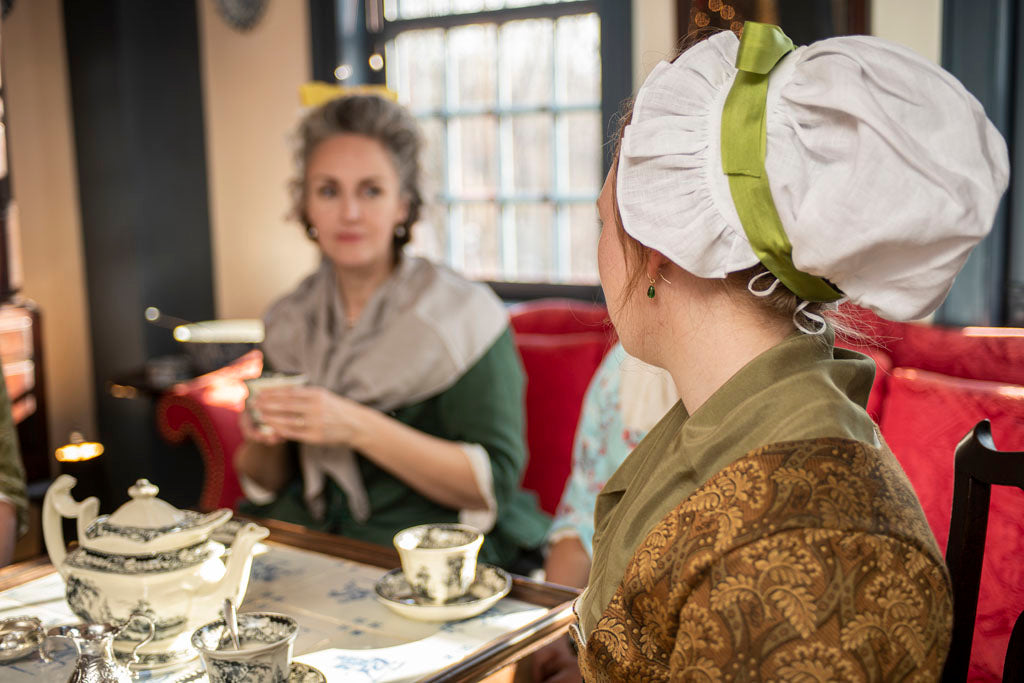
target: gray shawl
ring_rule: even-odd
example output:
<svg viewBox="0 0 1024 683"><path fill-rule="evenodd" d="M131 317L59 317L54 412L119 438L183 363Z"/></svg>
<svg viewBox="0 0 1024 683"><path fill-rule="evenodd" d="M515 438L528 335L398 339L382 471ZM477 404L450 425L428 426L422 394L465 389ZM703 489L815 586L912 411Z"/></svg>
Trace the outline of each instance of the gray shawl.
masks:
<svg viewBox="0 0 1024 683"><path fill-rule="evenodd" d="M311 385L322 386L339 395L384 412L427 399L451 387L488 350L509 325L504 305L486 285L470 282L446 268L418 258L405 256L385 283L373 295L355 325L348 325L332 265L326 260L292 292L273 304L264 317L266 332L263 347L266 365L276 371L307 374ZM371 512L368 497L352 450L343 444L323 446L301 443L299 452L306 501L316 518L324 515L324 475L332 477L346 494L353 517L364 522Z"/></svg>

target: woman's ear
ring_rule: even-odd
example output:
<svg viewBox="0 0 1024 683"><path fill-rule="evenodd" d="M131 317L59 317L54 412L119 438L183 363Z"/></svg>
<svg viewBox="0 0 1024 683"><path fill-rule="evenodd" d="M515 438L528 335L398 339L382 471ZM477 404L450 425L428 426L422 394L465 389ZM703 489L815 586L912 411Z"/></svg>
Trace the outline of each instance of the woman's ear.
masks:
<svg viewBox="0 0 1024 683"><path fill-rule="evenodd" d="M658 275L663 267L671 263L671 261L659 251L649 248L648 253L646 267L646 274L649 279L659 280Z"/></svg>

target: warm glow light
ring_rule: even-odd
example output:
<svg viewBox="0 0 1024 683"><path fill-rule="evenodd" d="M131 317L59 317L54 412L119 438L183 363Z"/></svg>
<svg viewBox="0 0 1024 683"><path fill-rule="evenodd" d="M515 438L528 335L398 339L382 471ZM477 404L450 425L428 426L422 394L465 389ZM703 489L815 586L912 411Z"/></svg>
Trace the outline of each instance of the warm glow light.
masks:
<svg viewBox="0 0 1024 683"><path fill-rule="evenodd" d="M340 64L334 71L334 75L337 81L341 81L345 80L351 76L353 72L353 68L347 64Z"/></svg>
<svg viewBox="0 0 1024 683"><path fill-rule="evenodd" d="M202 399L205 404L227 407L241 410L244 406L245 400L248 395L248 391L245 385L233 379L217 377L210 382L202 391Z"/></svg>
<svg viewBox="0 0 1024 683"><path fill-rule="evenodd" d="M61 462L78 462L90 460L99 456L104 452L104 448L101 443L84 441L80 432L72 432L70 436L71 443L65 445L57 449L55 453L56 459Z"/></svg>
<svg viewBox="0 0 1024 683"><path fill-rule="evenodd" d="M369 57L368 63L370 68L374 71L380 71L384 66L384 57L377 52Z"/></svg>
<svg viewBox="0 0 1024 683"><path fill-rule="evenodd" d="M151 322L155 321L159 318L161 314L159 309L155 307L151 306L145 309L144 315L146 319Z"/></svg>
<svg viewBox="0 0 1024 683"><path fill-rule="evenodd" d="M114 398L127 399L133 399L139 394L135 387L115 383L111 383L109 389L111 394Z"/></svg>
<svg viewBox="0 0 1024 683"><path fill-rule="evenodd" d="M1018 328L975 327L964 327L962 333L966 336L981 336L1004 337L1019 337L1024 336L1024 329Z"/></svg>
<svg viewBox="0 0 1024 683"><path fill-rule="evenodd" d="M174 339L180 342L188 342L191 338L191 332L186 326L180 325L175 327L173 331L173 335Z"/></svg>

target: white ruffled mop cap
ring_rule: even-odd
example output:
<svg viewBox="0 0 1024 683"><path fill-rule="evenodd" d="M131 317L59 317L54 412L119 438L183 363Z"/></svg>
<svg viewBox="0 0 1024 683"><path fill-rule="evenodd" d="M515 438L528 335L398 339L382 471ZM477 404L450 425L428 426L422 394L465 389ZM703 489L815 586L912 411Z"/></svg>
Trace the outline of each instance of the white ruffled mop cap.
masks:
<svg viewBox="0 0 1024 683"><path fill-rule="evenodd" d="M851 301L892 320L918 319L933 311L944 299L973 246L989 232L1010 172L1006 144L977 101L951 74L902 46L873 37L853 36L827 39L792 51L771 70L766 103L766 152L764 167L778 216L792 246L792 261L797 270L826 279ZM736 75L737 37L727 30L693 46L673 63L662 62L653 70L636 97L632 118L623 135L617 175L617 201L626 232L698 277L719 278L759 263L742 226L721 161L722 109Z"/></svg>

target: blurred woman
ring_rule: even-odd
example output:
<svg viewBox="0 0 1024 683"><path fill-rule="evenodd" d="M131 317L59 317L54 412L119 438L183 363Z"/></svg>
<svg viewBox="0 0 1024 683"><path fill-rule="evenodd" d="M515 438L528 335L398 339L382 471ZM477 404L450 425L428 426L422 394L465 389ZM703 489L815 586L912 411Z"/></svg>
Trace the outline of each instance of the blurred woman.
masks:
<svg viewBox="0 0 1024 683"><path fill-rule="evenodd" d="M949 74L905 48L866 36L834 38L796 49L777 26L746 22L741 43L731 31L716 34L655 68L639 92L597 205L604 224L598 251L600 275L613 323L628 354L669 371L681 399L614 473L596 500L593 567L572 628L584 680L847 680L938 679L948 647L953 613L948 574L913 490L864 409L874 372L870 359L835 347L829 311L842 298L894 320L919 319L939 306L971 249L988 231L1008 178L1007 147L974 98Z"/></svg>
<svg viewBox="0 0 1024 683"><path fill-rule="evenodd" d="M519 569L539 563L539 548L549 523L532 498L518 487L525 461L523 437L523 377L503 304L485 285L469 282L448 269L402 253L422 207L419 173L420 137L415 119L397 103L372 95L355 95L330 101L307 114L299 129L298 177L294 184L295 212L323 255L320 267L266 312L265 364L270 371L306 374L309 386L262 389L252 403L263 424L257 430L247 413L241 418L245 441L235 459L252 512L384 545L402 528L425 522L463 521L487 532L481 560Z"/></svg>

